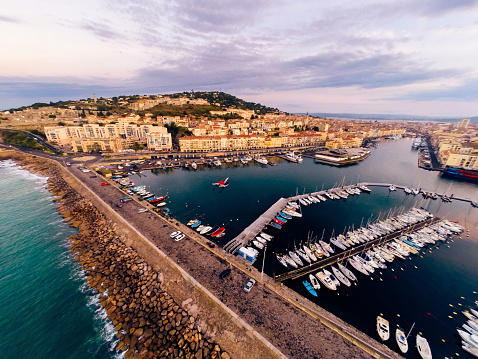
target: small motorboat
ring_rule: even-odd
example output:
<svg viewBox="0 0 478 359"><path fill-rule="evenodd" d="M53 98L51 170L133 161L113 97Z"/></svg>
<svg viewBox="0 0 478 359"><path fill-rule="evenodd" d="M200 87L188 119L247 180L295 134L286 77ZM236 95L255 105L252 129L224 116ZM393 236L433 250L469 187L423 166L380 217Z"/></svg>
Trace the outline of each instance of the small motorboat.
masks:
<svg viewBox="0 0 478 359"><path fill-rule="evenodd" d="M314 275L310 274L309 275L309 279L311 284L314 289L318 291L320 289L320 285L317 279Z"/></svg>
<svg viewBox="0 0 478 359"><path fill-rule="evenodd" d="M307 280L304 280L303 283L306 288L309 292L311 294L316 297L317 297L317 293L315 289L312 286Z"/></svg>
<svg viewBox="0 0 478 359"><path fill-rule="evenodd" d="M255 240L252 241L252 242L255 247L259 249L264 249L264 244L261 243Z"/></svg>
<svg viewBox="0 0 478 359"><path fill-rule="evenodd" d="M426 339L419 334L417 334L416 339L416 347L418 352L423 359L432 359L432 354L428 343Z"/></svg>
<svg viewBox="0 0 478 359"><path fill-rule="evenodd" d="M396 332L396 336L395 334L397 344L401 352L404 354L408 351L408 345L407 338L403 330L399 327L397 327Z"/></svg>
<svg viewBox="0 0 478 359"><path fill-rule="evenodd" d="M273 236L265 233L263 232L261 232L260 235L262 237L269 241L271 241L273 238Z"/></svg>
<svg viewBox="0 0 478 359"><path fill-rule="evenodd" d="M276 258L279 262L282 265L286 268L289 268L286 260L283 256L280 256L280 255L276 253Z"/></svg>
<svg viewBox="0 0 478 359"><path fill-rule="evenodd" d="M387 320L380 316L377 316L377 321L376 326L377 332L381 340L384 341L388 340L390 336L389 323Z"/></svg>

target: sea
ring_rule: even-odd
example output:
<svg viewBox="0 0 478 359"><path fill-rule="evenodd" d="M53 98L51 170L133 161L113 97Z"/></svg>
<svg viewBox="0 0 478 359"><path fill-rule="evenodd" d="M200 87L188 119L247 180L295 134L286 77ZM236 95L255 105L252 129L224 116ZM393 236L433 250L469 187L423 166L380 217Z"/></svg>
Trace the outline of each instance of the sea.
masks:
<svg viewBox="0 0 478 359"><path fill-rule="evenodd" d="M56 211L57 202L53 202L53 197L45 188L47 178L26 171L17 166L11 161L0 161L0 343L0 357L10 359L26 359L30 358L59 359L71 358L80 359L100 358L105 359L119 357L114 350L116 343L114 328L107 318L104 309L99 305L98 296L88 289L85 274L70 252L69 237L77 234L77 229L70 227Z"/></svg>
<svg viewBox="0 0 478 359"><path fill-rule="evenodd" d="M408 332L411 328L407 358L418 358L414 348L416 333L422 333L429 342L435 357L472 357L461 349L456 329L466 321L461 311L476 305L478 286L478 209L465 202L455 201L449 203L407 195L402 191L390 192L387 188L371 187L373 192L338 201L328 201L303 208L303 217L290 220L282 230L266 229L274 238L254 265L270 277L285 271L276 261L274 253L282 253L314 237L327 239L352 227L356 228L370 221L399 213L415 205L427 209L436 216L459 222L471 231L444 243L439 243L404 261L397 261L369 277L357 274L358 282L350 288L340 288L336 293L321 287L317 298L311 297L299 279L284 284L377 340L375 332L376 315L383 315L390 323L392 334L386 345L397 351L393 329L398 325ZM87 287L84 274L70 253L68 238L78 231L68 226L56 211L52 196L44 187L46 178L28 173L8 161L0 162L0 278L0 336L0 353L7 358L115 358L115 333L95 295ZM174 217L184 223L196 217L206 224L224 226L227 234L215 243L223 245L236 236L280 198L361 182L375 182L392 183L478 200L478 184L444 178L437 172L426 171L417 167L417 151L411 149L412 139L383 140L368 158L355 165L341 168L319 164L306 157L301 164L291 163L276 157L270 159L276 162L276 167L256 164L225 163L219 168L200 167L195 171L182 168L153 170L131 176L132 181L158 195L168 194L167 205ZM212 184L229 177L230 186L219 188Z"/></svg>

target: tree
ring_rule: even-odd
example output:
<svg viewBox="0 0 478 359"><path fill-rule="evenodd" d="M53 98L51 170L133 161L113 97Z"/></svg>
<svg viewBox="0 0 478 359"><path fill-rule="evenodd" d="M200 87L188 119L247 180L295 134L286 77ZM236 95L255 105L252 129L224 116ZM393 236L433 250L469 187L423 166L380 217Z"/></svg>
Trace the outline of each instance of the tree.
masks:
<svg viewBox="0 0 478 359"><path fill-rule="evenodd" d="M52 118L56 118L56 115L55 114L51 114L47 117Z"/></svg>
<svg viewBox="0 0 478 359"><path fill-rule="evenodd" d="M131 147L134 151L138 151L143 149L145 147L137 142L134 142L132 146Z"/></svg>

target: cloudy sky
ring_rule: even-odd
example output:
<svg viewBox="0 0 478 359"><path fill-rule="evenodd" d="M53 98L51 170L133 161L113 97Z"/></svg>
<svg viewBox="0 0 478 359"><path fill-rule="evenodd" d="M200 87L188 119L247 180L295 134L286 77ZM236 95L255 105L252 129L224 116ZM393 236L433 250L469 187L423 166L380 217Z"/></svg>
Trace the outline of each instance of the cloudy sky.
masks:
<svg viewBox="0 0 478 359"><path fill-rule="evenodd" d="M54 0L0 0L0 110L34 103L92 97L94 92L99 98L125 94L153 94L195 90L212 91L221 90L250 101L257 102L289 112L336 112L406 114L440 116L478 116L478 0L337 0L333 1L247 0L180 0L170 1L148 0L88 0L76 1Z"/></svg>

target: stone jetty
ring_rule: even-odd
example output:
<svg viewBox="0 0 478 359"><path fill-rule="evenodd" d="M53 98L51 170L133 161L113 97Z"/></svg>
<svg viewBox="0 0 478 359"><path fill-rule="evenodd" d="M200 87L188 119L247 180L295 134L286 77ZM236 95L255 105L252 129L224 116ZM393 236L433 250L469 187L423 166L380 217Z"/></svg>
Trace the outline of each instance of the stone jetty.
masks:
<svg viewBox="0 0 478 359"><path fill-rule="evenodd" d="M125 359L160 358L217 358L226 359L230 358L229 354L222 350L218 344L205 337L193 316L189 315L162 287L161 276L130 247L125 245L114 230L115 226L88 201L66 183L60 174L45 161L37 160L22 156L19 160L30 171L49 176L47 188L54 194L58 211L69 224L79 229L79 234L70 238L72 251L86 273L89 287L99 294L99 301L115 328L119 342L116 347L116 351L123 351Z"/></svg>

